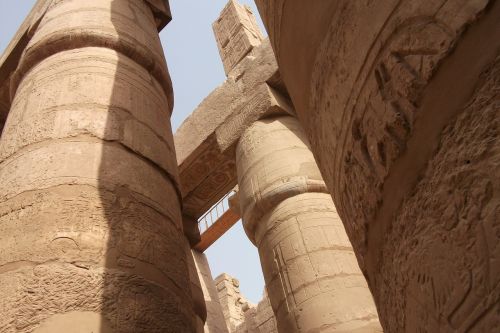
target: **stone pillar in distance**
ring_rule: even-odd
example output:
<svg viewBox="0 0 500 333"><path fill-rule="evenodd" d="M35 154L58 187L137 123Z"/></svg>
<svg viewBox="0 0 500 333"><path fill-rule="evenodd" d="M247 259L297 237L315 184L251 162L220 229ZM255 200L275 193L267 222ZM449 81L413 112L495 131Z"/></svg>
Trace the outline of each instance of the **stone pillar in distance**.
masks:
<svg viewBox="0 0 500 333"><path fill-rule="evenodd" d="M332 332L381 332L375 307L365 279L360 270L351 246L309 147L308 142L297 120L292 117L284 116L260 120L247 130L239 141L236 154L241 209L246 233L258 248L267 289L280 332L311 332L327 328Z"/></svg>

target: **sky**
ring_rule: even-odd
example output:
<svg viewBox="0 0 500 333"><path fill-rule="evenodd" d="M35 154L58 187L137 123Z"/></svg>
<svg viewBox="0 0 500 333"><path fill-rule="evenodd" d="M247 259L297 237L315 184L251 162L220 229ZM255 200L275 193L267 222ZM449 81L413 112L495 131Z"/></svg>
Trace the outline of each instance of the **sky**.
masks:
<svg viewBox="0 0 500 333"><path fill-rule="evenodd" d="M228 0L170 0L171 9L173 18L172 22L164 28L160 35L173 83L174 95L174 112L171 120L174 132L182 122L210 92L225 81L225 75L214 37L211 24L215 21ZM250 242L244 232L240 221L212 246L206 252L211 268L213 277L225 272L240 280L240 290L251 302L256 303L261 299L264 285L257 249ZM2 53L35 2L35 0L0 0L0 53ZM264 29L253 0L238 0L243 4L249 5L257 17L261 30L265 34Z"/></svg>

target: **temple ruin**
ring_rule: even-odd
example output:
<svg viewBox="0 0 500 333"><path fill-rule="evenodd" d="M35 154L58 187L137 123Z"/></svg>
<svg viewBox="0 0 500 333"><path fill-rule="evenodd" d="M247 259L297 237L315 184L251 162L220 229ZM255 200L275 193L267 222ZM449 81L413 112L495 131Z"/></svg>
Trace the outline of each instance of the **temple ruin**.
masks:
<svg viewBox="0 0 500 333"><path fill-rule="evenodd" d="M201 102L174 134L170 126L173 101L172 84L158 34L172 19L168 0L38 0L0 59L0 308L0 333L89 333L194 332L198 333L435 332L500 332L500 2L492 0L413 0L351 1L255 0L269 37L264 38L250 9L230 0L212 26L227 79ZM261 303L252 305L240 292L238 278L223 274L214 279L204 252L240 219L260 258L266 288Z"/></svg>

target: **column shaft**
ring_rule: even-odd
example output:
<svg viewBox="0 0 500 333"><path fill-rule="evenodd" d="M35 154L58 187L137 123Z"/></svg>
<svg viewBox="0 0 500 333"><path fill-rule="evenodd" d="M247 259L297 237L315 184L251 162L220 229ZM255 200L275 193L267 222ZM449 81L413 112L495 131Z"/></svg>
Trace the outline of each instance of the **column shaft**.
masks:
<svg viewBox="0 0 500 333"><path fill-rule="evenodd" d="M500 114L500 1L485 0L471 1L425 0L339 1L256 0L279 64L279 69L326 183L331 193L374 297L385 332L498 332L500 325Z"/></svg>
<svg viewBox="0 0 500 333"><path fill-rule="evenodd" d="M228 333L228 329L224 317L217 290L210 268L207 257L204 253L192 250L192 254L196 267L195 267L197 275L199 278L200 285L204 302L206 306L206 320L204 328L204 333Z"/></svg>
<svg viewBox="0 0 500 333"><path fill-rule="evenodd" d="M26 49L14 79L14 98L0 146L0 231L3 236L0 246L0 332L194 332L194 317L187 264L187 252L182 231L177 169L169 120L172 102L170 82L152 11L144 1L128 0L62 0L53 2Z"/></svg>
<svg viewBox="0 0 500 333"><path fill-rule="evenodd" d="M380 330L374 304L365 280L359 269L355 256L330 196L327 191L306 140L296 119L289 117L279 117L258 121L243 134L237 148L237 163L241 207L246 233L258 248L270 301L277 319L279 332L317 332L321 331L350 332L374 332Z"/></svg>

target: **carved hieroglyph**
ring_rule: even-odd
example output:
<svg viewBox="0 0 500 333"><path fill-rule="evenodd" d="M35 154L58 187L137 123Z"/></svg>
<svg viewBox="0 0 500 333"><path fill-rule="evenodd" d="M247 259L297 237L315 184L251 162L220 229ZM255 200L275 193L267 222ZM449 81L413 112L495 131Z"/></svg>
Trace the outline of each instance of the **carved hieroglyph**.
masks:
<svg viewBox="0 0 500 333"><path fill-rule="evenodd" d="M499 140L498 59L500 52L500 5L498 1L476 0L431 1L411 0L305 2L298 0L257 0L272 42L281 72L328 187L332 193L347 231L374 295L384 329L389 332L496 332L500 326L500 283L497 272L500 244L498 209L500 203Z"/></svg>
<svg viewBox="0 0 500 333"><path fill-rule="evenodd" d="M295 118L286 116L270 118L258 121L245 131L239 142L236 155L241 207L245 230L252 241L258 247L267 289L280 332L311 332L327 328L331 331L352 331L363 328L366 332L380 332L380 328L374 304L365 280L359 269L353 251L319 171L299 123Z"/></svg>
<svg viewBox="0 0 500 333"><path fill-rule="evenodd" d="M133 0L61 0L53 2L25 50L14 78L12 90L15 96L0 144L0 232L3 236L0 247L0 332L5 333L73 332L73 325L93 331L98 327L103 332L194 332L194 316L187 264L187 248L182 232L177 169L169 120L172 102L169 78L152 11L146 2Z"/></svg>
<svg viewBox="0 0 500 333"><path fill-rule="evenodd" d="M221 58L222 59L226 75L228 75L235 66L251 51L253 47L258 46L261 42L263 37L252 12L248 6L241 5L235 0L230 0L221 13L218 19L213 24L213 28Z"/></svg>

